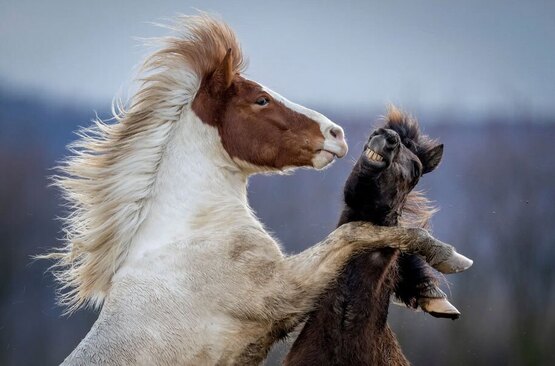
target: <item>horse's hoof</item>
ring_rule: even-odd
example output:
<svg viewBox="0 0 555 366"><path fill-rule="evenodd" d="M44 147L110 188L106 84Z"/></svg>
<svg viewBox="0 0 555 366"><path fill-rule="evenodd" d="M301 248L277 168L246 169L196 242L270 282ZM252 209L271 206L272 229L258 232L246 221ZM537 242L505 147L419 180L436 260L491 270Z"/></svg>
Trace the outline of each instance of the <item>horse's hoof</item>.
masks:
<svg viewBox="0 0 555 366"><path fill-rule="evenodd" d="M440 263L434 267L439 271L446 274L455 273L464 271L472 266L473 262L472 260L456 252L454 252L452 256L448 259Z"/></svg>
<svg viewBox="0 0 555 366"><path fill-rule="evenodd" d="M458 319L461 314L447 299L443 298L428 298L419 300L419 304L423 311L424 311L435 317L439 318Z"/></svg>

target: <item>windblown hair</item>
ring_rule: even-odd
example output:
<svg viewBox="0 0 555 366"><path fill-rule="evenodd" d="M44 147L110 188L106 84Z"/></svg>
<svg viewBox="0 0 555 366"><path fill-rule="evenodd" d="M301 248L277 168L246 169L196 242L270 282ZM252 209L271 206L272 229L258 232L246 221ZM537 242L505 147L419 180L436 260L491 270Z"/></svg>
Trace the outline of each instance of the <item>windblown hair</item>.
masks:
<svg viewBox="0 0 555 366"><path fill-rule="evenodd" d="M418 122L413 116L402 111L393 105L389 105L387 115L383 117L383 127L389 129L396 131L399 135L402 143L416 155L420 157L420 154L436 145L437 141L421 133ZM412 190L408 195L402 209L399 219L399 225L405 227L419 227L428 229L430 225L430 221L432 217L438 210L421 190Z"/></svg>
<svg viewBox="0 0 555 366"><path fill-rule="evenodd" d="M53 185L60 188L70 212L64 220L64 246L39 258L57 259L52 271L60 284L59 301L70 313L85 305L100 306L110 286L112 277L124 260L135 234L148 213L150 199L155 186L158 168L174 126L184 112L188 111L203 78L213 73L230 48L235 72L241 72L244 64L240 46L232 30L224 23L204 14L197 16L182 16L170 27L176 35L157 40L160 48L147 58L139 72L139 89L125 108L120 102L113 108L114 122L109 124L97 119L91 127L78 131L79 139L68 147L72 155L58 167L60 174L53 177Z"/></svg>

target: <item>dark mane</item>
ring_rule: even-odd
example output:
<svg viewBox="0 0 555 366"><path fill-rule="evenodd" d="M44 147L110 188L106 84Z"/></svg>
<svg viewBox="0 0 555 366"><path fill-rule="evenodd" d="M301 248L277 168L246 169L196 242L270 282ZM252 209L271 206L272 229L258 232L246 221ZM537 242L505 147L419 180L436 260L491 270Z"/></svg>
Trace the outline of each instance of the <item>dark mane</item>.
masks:
<svg viewBox="0 0 555 366"><path fill-rule="evenodd" d="M383 127L393 130L399 134L402 143L420 158L422 153L436 145L437 141L422 133L416 118L392 105L389 105L387 115L382 118ZM399 224L404 227L416 227L429 228L431 218L438 210L422 191L418 190L414 190L409 193L403 206L399 220Z"/></svg>
<svg viewBox="0 0 555 366"><path fill-rule="evenodd" d="M392 105L388 106L388 113L383 119L383 127L391 129L398 133L401 139L401 142L420 158L423 153L437 144L437 141L424 134L421 133L419 124L416 118Z"/></svg>
<svg viewBox="0 0 555 366"><path fill-rule="evenodd" d="M403 227L419 227L429 229L430 227L430 221L432 217L438 210L434 205L431 200L429 200L423 192L418 190L414 190L408 194L406 201L402 208L401 214L399 218L399 225Z"/></svg>

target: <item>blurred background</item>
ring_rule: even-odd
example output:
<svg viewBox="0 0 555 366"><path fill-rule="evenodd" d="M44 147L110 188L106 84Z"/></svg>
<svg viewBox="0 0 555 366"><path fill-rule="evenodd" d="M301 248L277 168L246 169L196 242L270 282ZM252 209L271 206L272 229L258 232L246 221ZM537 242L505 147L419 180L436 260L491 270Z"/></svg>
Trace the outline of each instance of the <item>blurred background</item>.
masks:
<svg viewBox="0 0 555 366"><path fill-rule="evenodd" d="M426 132L446 144L442 166L419 183L441 209L432 222L435 235L476 261L468 272L448 277L450 298L464 315L454 323L392 306L390 321L408 358L416 365L555 365L553 342L555 335L555 78L555 3L551 1L317 1L244 2L206 1L53 1L0 0L0 365L52 365L60 363L85 335L98 314L85 309L68 318L55 303L55 286L44 262L32 262L30 257L55 245L62 232L56 217L63 214L59 193L47 187L51 167L67 153L64 146L75 138L73 131L89 124L95 114L108 119L112 96L131 90L134 71L147 51L135 37L151 37L166 34L150 22L162 22L178 13L192 14L196 8L218 14L235 29L250 60L248 76L265 84L293 100L321 111L346 128L351 154L323 172L300 171L291 176L262 176L253 178L249 189L250 201L265 225L274 232L288 252L295 253L317 242L333 230L340 211L343 184L378 116L385 113L385 103L393 102L417 116ZM282 344L274 350L267 364L277 365L287 346Z"/></svg>

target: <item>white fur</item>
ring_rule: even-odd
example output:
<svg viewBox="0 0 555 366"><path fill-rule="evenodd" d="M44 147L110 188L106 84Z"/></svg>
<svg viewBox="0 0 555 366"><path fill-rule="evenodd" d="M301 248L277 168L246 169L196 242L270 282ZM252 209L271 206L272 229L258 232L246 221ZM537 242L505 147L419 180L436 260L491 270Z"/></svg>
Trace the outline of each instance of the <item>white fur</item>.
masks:
<svg viewBox="0 0 555 366"><path fill-rule="evenodd" d="M179 123L166 149L165 159L160 164L157 181L149 209L150 215L145 219L134 240L127 259L120 272L124 272L128 264L139 260L149 253L158 250L160 246L180 240L182 241L218 226L220 231L233 225L238 219L244 224L261 226L248 209L246 193L247 174L242 171L223 149L217 129L202 122L189 108ZM239 216L230 214L233 212L241 212Z"/></svg>

